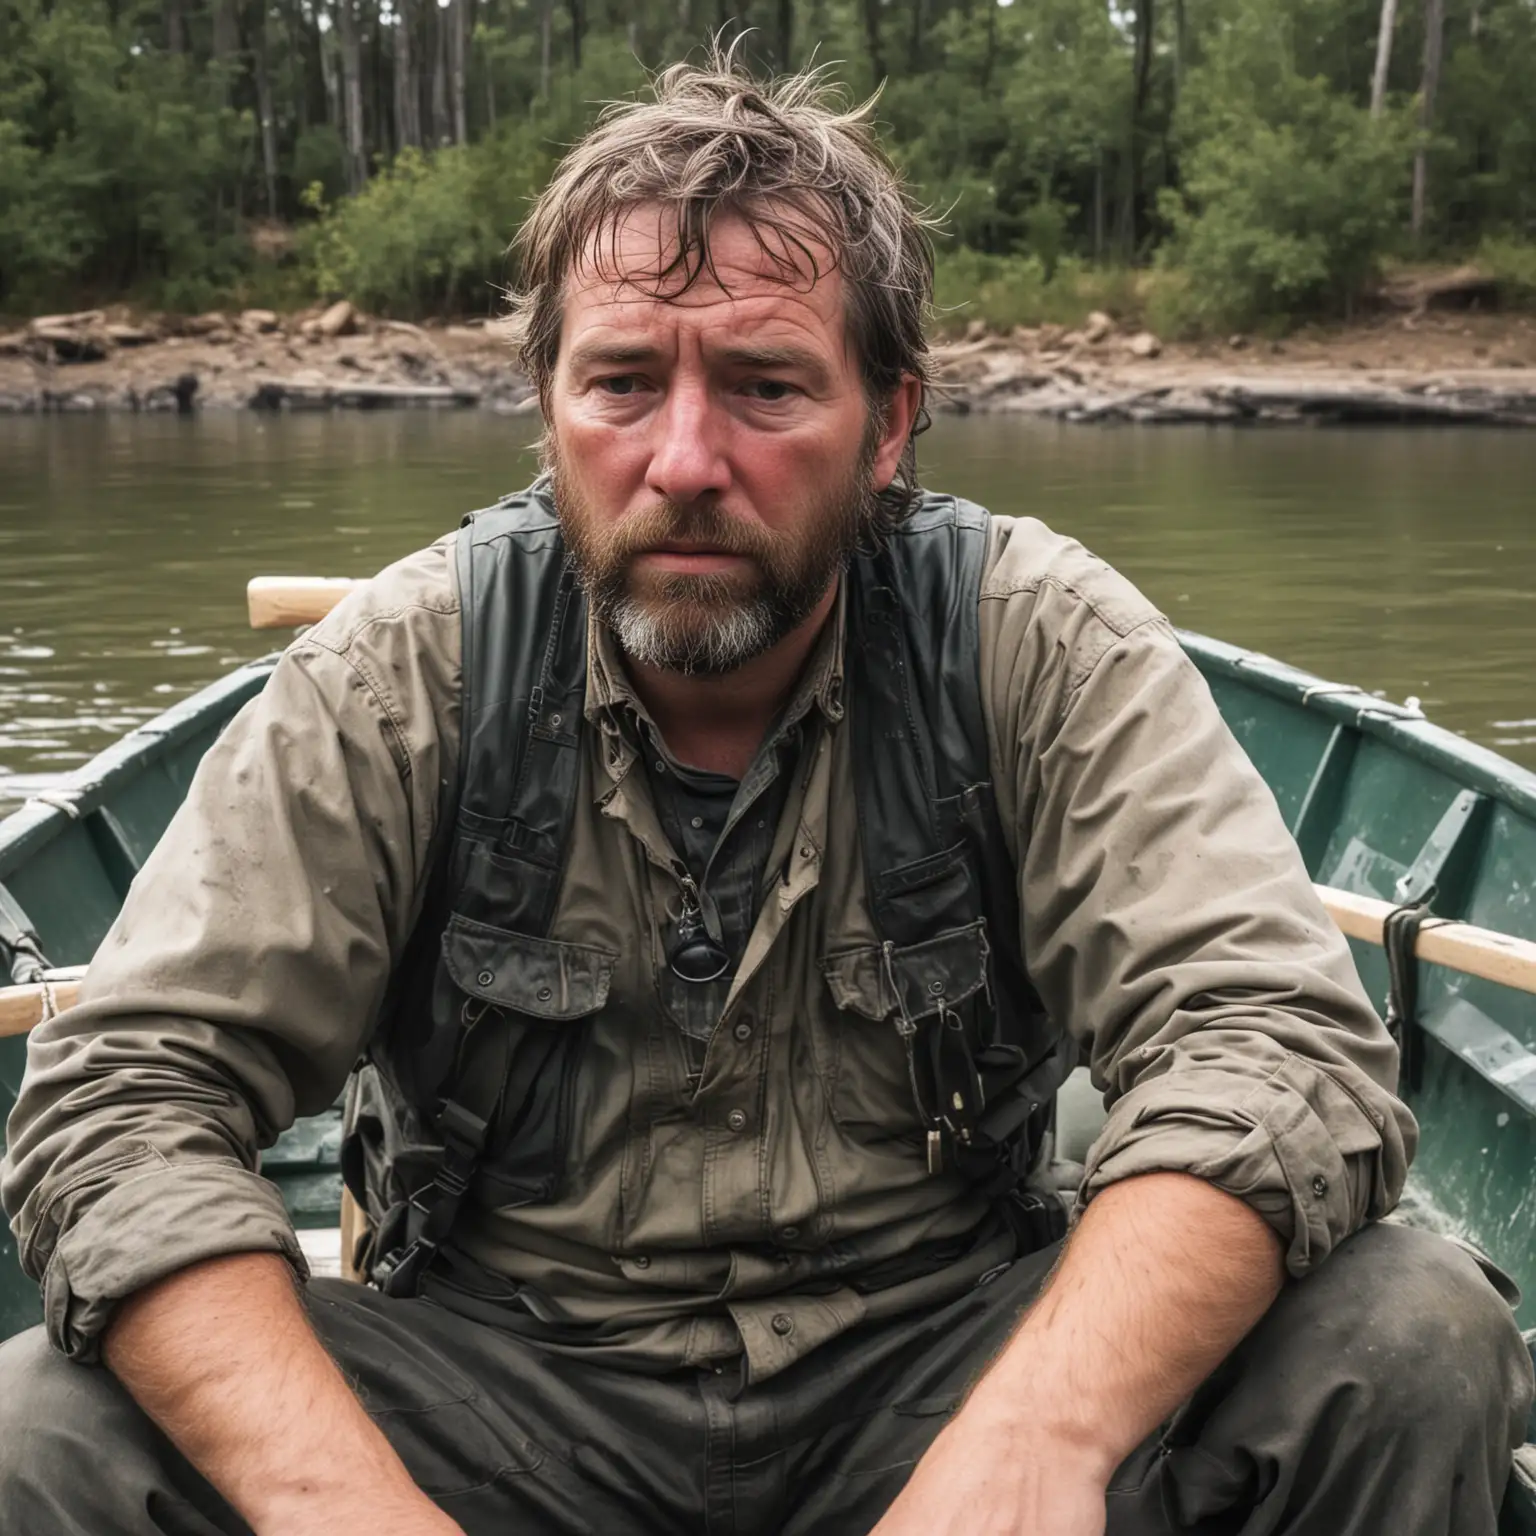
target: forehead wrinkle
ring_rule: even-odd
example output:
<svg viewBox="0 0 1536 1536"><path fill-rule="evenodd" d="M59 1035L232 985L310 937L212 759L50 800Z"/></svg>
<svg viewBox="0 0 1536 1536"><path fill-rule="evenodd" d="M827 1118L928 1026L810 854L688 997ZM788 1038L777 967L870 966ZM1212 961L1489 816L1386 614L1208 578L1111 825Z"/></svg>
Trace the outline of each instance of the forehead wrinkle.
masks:
<svg viewBox="0 0 1536 1536"><path fill-rule="evenodd" d="M708 228L705 247L680 259L681 232L675 218L670 223L667 205L641 204L618 210L588 234L566 274L566 297L578 287L608 284L634 288L645 297L667 302L685 302L697 287L715 287L729 294L739 283L773 285L780 290L810 293L840 270L840 262L816 232L787 208L769 225L728 210L717 211Z"/></svg>

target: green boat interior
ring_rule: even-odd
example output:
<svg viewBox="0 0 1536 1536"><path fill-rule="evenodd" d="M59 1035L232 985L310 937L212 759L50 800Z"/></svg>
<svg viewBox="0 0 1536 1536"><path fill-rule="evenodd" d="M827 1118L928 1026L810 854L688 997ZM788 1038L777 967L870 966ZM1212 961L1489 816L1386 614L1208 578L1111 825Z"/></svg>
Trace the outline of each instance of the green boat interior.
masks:
<svg viewBox="0 0 1536 1536"><path fill-rule="evenodd" d="M1187 633L1182 643L1207 680L1226 721L1268 783L1316 881L1350 941L1367 990L1385 1008L1391 977L1381 938L1383 912L1423 904L1437 921L1409 939L1397 978L1414 996L1404 1024L1402 1093L1422 1123L1422 1139L1402 1218L1476 1245L1519 1283L1525 1294L1519 1320L1536 1342L1536 775L1429 723L1417 710L1303 673L1260 655ZM115 917L130 883L182 800L203 753L235 712L261 689L277 658L240 667L140 728L0 823L0 986L0 1092L0 1114L9 1113L23 1071L26 1027L63 1001ZM334 1112L295 1125L264 1155L263 1173L277 1183L316 1267L336 1269L340 1259L339 1115ZM1103 1115L1096 1094L1079 1072L1058 1105L1057 1155L1080 1158ZM20 1271L8 1234L0 1234L0 1339L41 1319L36 1287ZM1501 1522L1501 1536L1536 1536L1536 1443L1520 1452Z"/></svg>

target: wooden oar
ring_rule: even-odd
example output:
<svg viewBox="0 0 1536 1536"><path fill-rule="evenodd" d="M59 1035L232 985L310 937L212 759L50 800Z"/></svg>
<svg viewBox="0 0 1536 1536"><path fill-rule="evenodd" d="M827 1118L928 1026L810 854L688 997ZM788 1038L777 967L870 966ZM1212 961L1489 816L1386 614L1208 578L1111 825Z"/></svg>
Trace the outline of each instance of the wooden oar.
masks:
<svg viewBox="0 0 1536 1536"><path fill-rule="evenodd" d="M248 582L247 595L250 626L254 629L289 628L315 623L323 618L359 583L351 578L275 577L254 577Z"/></svg>
<svg viewBox="0 0 1536 1536"><path fill-rule="evenodd" d="M1418 959L1520 990L1536 994L1536 942L1448 919L1429 918L1418 933L1415 952ZM49 974L41 983L0 988L0 1037L25 1034L44 1019L73 1005L79 995L81 968ZM1392 902L1317 885L1323 904L1345 935L1379 945L1383 942L1383 920L1395 908Z"/></svg>

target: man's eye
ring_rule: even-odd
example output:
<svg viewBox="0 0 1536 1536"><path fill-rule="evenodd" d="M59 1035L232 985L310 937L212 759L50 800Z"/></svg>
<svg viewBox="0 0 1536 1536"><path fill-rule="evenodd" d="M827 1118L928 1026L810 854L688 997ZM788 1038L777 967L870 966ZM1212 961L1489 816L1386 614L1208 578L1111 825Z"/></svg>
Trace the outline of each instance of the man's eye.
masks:
<svg viewBox="0 0 1536 1536"><path fill-rule="evenodd" d="M639 381L633 374L606 378L599 381L599 388L604 392L617 397L626 397L636 392L639 386Z"/></svg>
<svg viewBox="0 0 1536 1536"><path fill-rule="evenodd" d="M780 380L768 379L754 380L747 386L747 390L754 398L769 403L775 403L789 398L794 392L793 386Z"/></svg>

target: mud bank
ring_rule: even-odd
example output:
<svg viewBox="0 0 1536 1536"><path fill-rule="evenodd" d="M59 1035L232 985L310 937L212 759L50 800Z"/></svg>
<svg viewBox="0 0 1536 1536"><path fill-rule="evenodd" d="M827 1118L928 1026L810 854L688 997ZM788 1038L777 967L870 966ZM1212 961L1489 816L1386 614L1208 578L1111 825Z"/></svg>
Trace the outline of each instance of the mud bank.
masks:
<svg viewBox="0 0 1536 1536"><path fill-rule="evenodd" d="M935 408L941 411L1011 413L1072 421L1153 423L1388 422L1536 426L1536 321L1522 316L1426 315L1328 331L1305 331L1282 342L1233 337L1218 345L1167 346L1147 332L1122 333L1108 316L1093 316L1077 330L1048 326L1001 336L975 333L935 347ZM0 413L417 408L483 408L506 414L533 414L538 404L495 323L417 325L365 316L346 303L285 317L263 310L172 319L96 311L42 318L0 335Z"/></svg>

